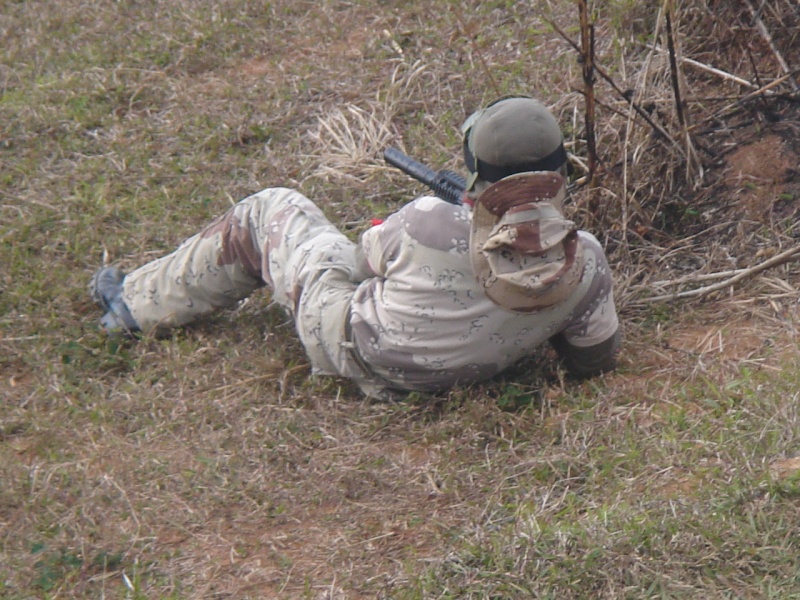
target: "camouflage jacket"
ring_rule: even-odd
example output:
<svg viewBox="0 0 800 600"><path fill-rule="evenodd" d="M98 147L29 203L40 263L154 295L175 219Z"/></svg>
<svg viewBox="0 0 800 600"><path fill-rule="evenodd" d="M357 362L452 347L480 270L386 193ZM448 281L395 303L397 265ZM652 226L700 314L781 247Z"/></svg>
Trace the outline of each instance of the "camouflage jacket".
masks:
<svg viewBox="0 0 800 600"><path fill-rule="evenodd" d="M417 199L362 235L360 248L361 258L375 276L362 282L354 296L351 312L352 341L363 362L390 387L424 391L440 390L460 382L479 381L493 376L529 354L545 341L558 336L562 346L578 348L603 348L603 352L615 351L619 324L614 304L611 274L601 245L590 233L580 232L579 237L586 259L580 282L574 293L563 301L534 313L516 313L503 309L487 297L473 274L469 257L471 211L468 207L449 204L437 198L426 196Z"/></svg>

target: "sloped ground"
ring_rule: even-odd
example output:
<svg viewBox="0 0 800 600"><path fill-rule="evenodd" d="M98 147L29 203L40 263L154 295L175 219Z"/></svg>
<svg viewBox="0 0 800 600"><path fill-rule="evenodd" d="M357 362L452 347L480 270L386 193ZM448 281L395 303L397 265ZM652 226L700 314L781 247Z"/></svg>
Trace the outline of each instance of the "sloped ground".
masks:
<svg viewBox="0 0 800 600"><path fill-rule="evenodd" d="M613 82L653 121L648 124L601 76L596 79L598 146L602 167L595 189L577 188L569 206L576 219L604 240L614 265L626 339L619 371L591 382L566 381L547 351L499 379L432 398L414 395L397 404L366 403L346 381L312 379L290 324L264 295L167 339L107 340L84 290L90 274L104 259L127 268L159 255L237 199L275 182L300 187L353 236L421 188L380 162L380 149L391 143L434 165L458 167L458 125L472 110L502 93L533 93L551 104L563 123L579 176L587 161L581 76L576 52L551 24L578 40L577 14L573 3L471 3L457 10L435 3L276 3L260 6L232 1L211 5L186 1L155 7L134 3L25 2L7 6L0 20L6 50L0 68L0 211L0 593L3 597L172 598L789 597L798 595L798 289L797 255L756 273L754 269L798 246L798 95L789 72L799 66L796 5L765 2L755 21L745 3L682 2L673 21L681 64L684 125L680 121L666 52L665 18L647 3L609 3L596 13L597 59Z"/></svg>

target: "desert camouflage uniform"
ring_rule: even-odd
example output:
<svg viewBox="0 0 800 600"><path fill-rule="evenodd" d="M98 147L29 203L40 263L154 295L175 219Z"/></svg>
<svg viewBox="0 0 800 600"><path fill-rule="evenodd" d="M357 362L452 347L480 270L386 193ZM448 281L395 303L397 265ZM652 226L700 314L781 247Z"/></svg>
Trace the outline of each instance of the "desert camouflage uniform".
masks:
<svg viewBox="0 0 800 600"><path fill-rule="evenodd" d="M200 233L185 241L175 252L129 273L124 280L123 300L144 332L160 326L180 326L221 307L230 307L264 284L271 290L273 299L291 313L315 373L339 375L355 380L367 395L379 396L387 389L433 391L493 376L559 332L574 346L587 347L606 341L617 332L618 322L613 300L610 272L600 244L589 233L579 233L587 261L577 291L563 302L529 315L503 310L486 297L472 273L468 256L471 212L468 207L452 205L433 197L420 197L362 235L360 246L350 241L327 220L320 209L296 191L272 187L243 200Z"/></svg>

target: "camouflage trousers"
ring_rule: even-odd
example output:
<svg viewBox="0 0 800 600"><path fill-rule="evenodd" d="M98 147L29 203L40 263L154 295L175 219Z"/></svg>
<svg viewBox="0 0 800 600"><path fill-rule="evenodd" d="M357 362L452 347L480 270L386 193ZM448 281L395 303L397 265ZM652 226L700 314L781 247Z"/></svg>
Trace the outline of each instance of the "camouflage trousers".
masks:
<svg viewBox="0 0 800 600"><path fill-rule="evenodd" d="M260 287L267 286L271 291L273 300L284 307L294 318L297 332L309 358L314 373L344 376L355 380L369 396L373 386L371 376L359 365L348 339L351 300L360 282L370 275L360 267L358 247L339 231L309 199L296 191L284 188L270 188L246 198L179 246L176 251L134 270L124 278L123 295L126 305L142 331L184 325L217 309L231 307Z"/></svg>

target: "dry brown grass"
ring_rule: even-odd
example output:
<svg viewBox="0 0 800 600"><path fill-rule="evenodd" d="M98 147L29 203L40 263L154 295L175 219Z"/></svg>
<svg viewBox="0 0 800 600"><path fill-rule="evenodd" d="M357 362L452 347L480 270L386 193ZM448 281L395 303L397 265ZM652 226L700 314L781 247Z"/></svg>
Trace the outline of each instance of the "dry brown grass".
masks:
<svg viewBox="0 0 800 600"><path fill-rule="evenodd" d="M389 404L365 402L347 381L312 378L289 321L264 295L170 337L123 344L100 333L84 286L103 260L128 268L160 255L233 202L267 185L297 185L353 236L422 188L382 163L379 153L390 143L437 167L460 168L458 128L465 115L501 93L530 93L546 101L563 122L579 176L586 159L582 82L576 52L547 22L578 40L576 7L570 2L484 3L220 2L123 3L63 1L5 3L0 20L4 49L0 67L0 596L6 598L212 598L791 597L800 593L797 456L800 451L797 257L688 301L652 302L650 298L725 281L798 244L798 94L779 61L798 69L797 7L785 0L766 3L760 15L773 46L747 17L745 2L676 2L680 64L687 122L678 119L659 3L627 1L596 3L596 61L627 98L598 76L596 135L602 163L596 189L577 188L568 207L574 218L601 238L612 257L626 338L619 371L590 382L568 381L546 351L493 382ZM630 109L631 98L670 139L658 139L653 126ZM776 80L781 82L746 101L742 97Z"/></svg>

